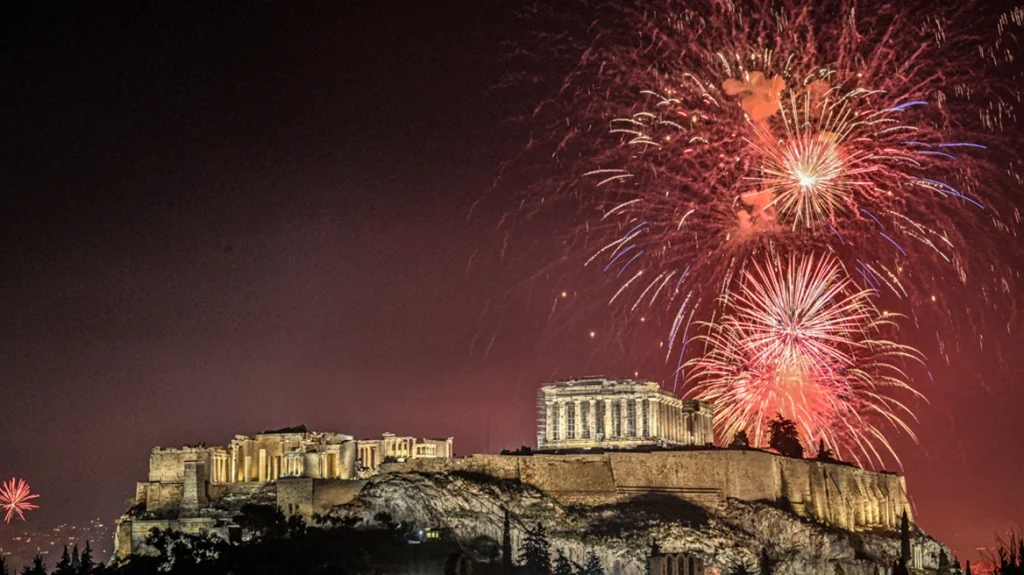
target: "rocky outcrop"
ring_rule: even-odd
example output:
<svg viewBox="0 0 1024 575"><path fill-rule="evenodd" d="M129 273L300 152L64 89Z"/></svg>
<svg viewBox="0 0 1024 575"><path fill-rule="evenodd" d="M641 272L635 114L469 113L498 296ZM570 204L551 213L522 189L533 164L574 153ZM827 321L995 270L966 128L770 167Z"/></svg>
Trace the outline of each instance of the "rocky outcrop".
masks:
<svg viewBox="0 0 1024 575"><path fill-rule="evenodd" d="M605 505L654 494L671 494L709 508L724 506L727 500L755 501L787 499L797 515L823 523L855 531L898 528L902 514L912 512L904 479L896 474L870 471L839 462L791 458L755 449L724 449L707 447L634 451L601 451L582 453L542 453L497 455L481 454L458 459L436 460L420 459L381 466L381 472L409 473L472 472L502 479L514 479L537 488L564 504Z"/></svg>
<svg viewBox="0 0 1024 575"><path fill-rule="evenodd" d="M610 575L641 575L647 572L647 557L652 542L656 541L663 551L697 553L707 566L729 574L741 565L756 573L763 552L773 564L776 575L869 575L886 572L899 553L899 537L897 532L875 531L852 532L805 519L772 502L753 502L728 499L723 506L704 507L667 494L643 494L629 500L594 506L564 505L539 490L517 481L464 472L388 473L371 479L353 501L332 509L331 515L360 518L367 525L389 519L422 527L449 529L466 551L481 561L499 561L504 514L507 509L512 521L512 546L517 554L527 529L543 523L554 551L560 551L581 564L590 550L596 552ZM917 530L911 539L925 569L935 569L942 545Z"/></svg>

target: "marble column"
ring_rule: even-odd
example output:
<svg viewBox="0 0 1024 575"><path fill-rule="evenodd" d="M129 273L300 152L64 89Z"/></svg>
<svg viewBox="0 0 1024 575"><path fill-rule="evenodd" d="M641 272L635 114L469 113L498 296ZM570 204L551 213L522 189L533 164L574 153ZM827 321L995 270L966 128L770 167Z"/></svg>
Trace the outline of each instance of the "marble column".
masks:
<svg viewBox="0 0 1024 575"><path fill-rule="evenodd" d="M588 424L590 433L590 441L596 440L596 435L597 431L596 424L596 400L589 400L588 420Z"/></svg>
<svg viewBox="0 0 1024 575"><path fill-rule="evenodd" d="M612 414L612 402L608 399L601 399L604 403L604 435L606 439L613 437Z"/></svg>
<svg viewBox="0 0 1024 575"><path fill-rule="evenodd" d="M658 436L658 411L661 403L656 399L650 399L649 412L649 436L656 439Z"/></svg>
<svg viewBox="0 0 1024 575"><path fill-rule="evenodd" d="M260 483L265 483L267 480L267 456L266 449L261 448L258 453L258 469L257 478Z"/></svg>
<svg viewBox="0 0 1024 575"><path fill-rule="evenodd" d="M565 429L565 401L558 401L558 439L568 439L568 430Z"/></svg>
<svg viewBox="0 0 1024 575"><path fill-rule="evenodd" d="M627 415L628 413L627 402L632 400L624 399L620 399L619 403L620 437L628 437Z"/></svg>
<svg viewBox="0 0 1024 575"><path fill-rule="evenodd" d="M573 421L574 419L574 430L573 428L574 435L572 439L581 439L583 436L582 430L583 428L581 416L581 401L574 401L572 407L574 411Z"/></svg>

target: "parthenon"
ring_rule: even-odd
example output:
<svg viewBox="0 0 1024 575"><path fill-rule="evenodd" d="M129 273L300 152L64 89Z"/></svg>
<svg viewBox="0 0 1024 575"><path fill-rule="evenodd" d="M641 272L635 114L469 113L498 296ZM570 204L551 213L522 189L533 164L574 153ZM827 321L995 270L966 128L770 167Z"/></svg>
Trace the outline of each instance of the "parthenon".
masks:
<svg viewBox="0 0 1024 575"><path fill-rule="evenodd" d="M538 393L538 449L593 448L630 448L645 445L705 445L713 443L712 404L692 400L681 400L662 388L657 382L590 378L555 383L543 386Z"/></svg>

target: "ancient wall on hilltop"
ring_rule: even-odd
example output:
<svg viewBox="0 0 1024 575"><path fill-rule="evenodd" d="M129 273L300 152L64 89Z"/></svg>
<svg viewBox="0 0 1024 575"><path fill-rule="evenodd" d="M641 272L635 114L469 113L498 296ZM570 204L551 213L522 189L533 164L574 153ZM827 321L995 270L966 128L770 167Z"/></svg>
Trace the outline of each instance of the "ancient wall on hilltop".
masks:
<svg viewBox="0 0 1024 575"><path fill-rule="evenodd" d="M137 487L136 497L138 502L144 502L146 512L153 513L163 512L172 509L177 509L181 504L184 488L183 483L139 483ZM140 494L143 495L140 499Z"/></svg>
<svg viewBox="0 0 1024 575"><path fill-rule="evenodd" d="M414 460L382 466L382 472L437 472L456 471L480 473L499 478L519 480L542 490L564 503L599 504L616 502L647 494L670 494L710 507L721 505L728 498L750 501L787 502L800 515L845 528L896 528L902 512L911 512L903 479L893 474L871 472L847 465L788 458L757 450L698 450L647 452L611 452L589 455L555 455L539 454L528 456L477 455L454 460Z"/></svg>
<svg viewBox="0 0 1024 575"><path fill-rule="evenodd" d="M201 447L171 448L164 448L156 447L151 452L149 466L149 481L170 483L183 481L185 462L200 461L209 469L210 460L209 449Z"/></svg>
<svg viewBox="0 0 1024 575"><path fill-rule="evenodd" d="M281 478L277 484L277 506L285 515L300 515L308 519L314 514L326 514L333 506L345 504L354 499L365 484L366 480L323 479L304 478Z"/></svg>

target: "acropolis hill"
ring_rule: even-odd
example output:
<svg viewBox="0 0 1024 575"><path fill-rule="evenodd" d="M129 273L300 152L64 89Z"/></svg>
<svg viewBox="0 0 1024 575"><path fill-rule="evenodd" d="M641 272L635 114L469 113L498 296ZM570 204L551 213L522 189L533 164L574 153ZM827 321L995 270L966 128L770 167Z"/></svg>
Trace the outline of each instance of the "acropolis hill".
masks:
<svg viewBox="0 0 1024 575"><path fill-rule="evenodd" d="M725 449L713 447L713 405L681 401L660 389L657 383L593 378L547 385L538 392L538 449L498 455L487 454L453 457L451 439L421 439L389 435L377 440L356 440L344 434L312 432L300 427L235 437L228 447L155 448L151 454L149 479L138 484L136 506L120 519L114 542L119 556L145 550L145 536L154 527L192 532L209 531L231 541L243 537L233 518L246 502L274 505L286 515L359 516L370 522L381 511L424 527L455 530L457 537L500 537L500 509L521 509L520 536L532 515L550 517L550 506L536 512L535 502L547 500L565 510L552 519L556 545L559 522L573 516L571 509L616 510L623 518L655 500L672 509L674 500L716 518L727 531L731 516L742 523L762 521L766 514L796 530L810 530L814 537L845 537L836 547L841 554L807 561L840 562L848 575L858 562L857 553L878 554L878 565L891 564L890 538L904 513L913 518L904 479L896 474L869 471L841 463L789 458L756 449ZM667 551L699 554L706 565L732 562L740 551L702 550L695 542L707 528L682 537L683 526L658 538ZM623 549L606 565L620 564L619 573L638 573L641 558L635 544L605 541L602 545ZM913 564L934 568L940 545L920 533L915 538ZM586 548L565 542L564 551L582 558ZM502 496L477 484L484 478L501 486ZM468 526L464 513L477 508L480 519ZM854 551L870 538L873 551ZM643 548L649 544L654 528L649 526ZM843 536L821 529L840 528ZM830 548L812 553L834 553Z"/></svg>

